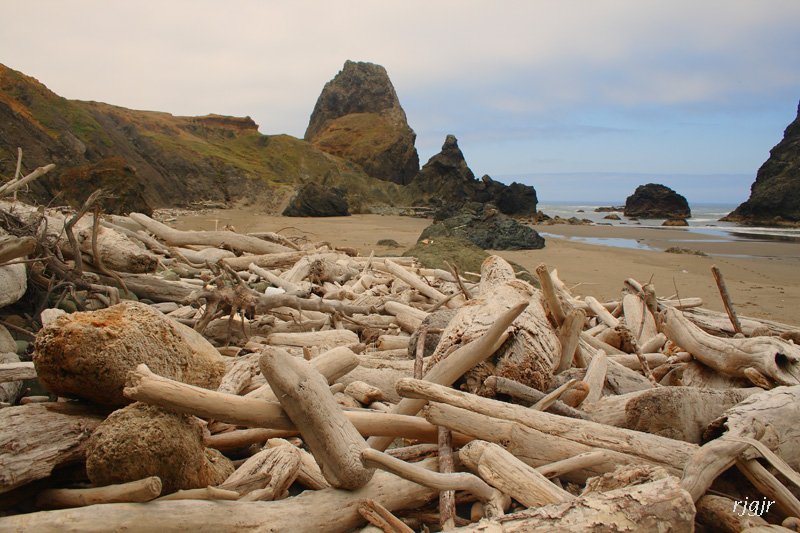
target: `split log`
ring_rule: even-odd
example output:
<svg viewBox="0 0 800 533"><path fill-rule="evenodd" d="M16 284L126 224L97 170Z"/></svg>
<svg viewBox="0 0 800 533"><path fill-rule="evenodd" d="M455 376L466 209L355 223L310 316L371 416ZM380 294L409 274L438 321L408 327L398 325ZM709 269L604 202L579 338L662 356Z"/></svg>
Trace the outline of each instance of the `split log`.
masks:
<svg viewBox="0 0 800 533"><path fill-rule="evenodd" d="M397 383L398 392L403 396L445 403L491 416L518 422L534 429L559 436L583 444L636 455L655 463L667 465L680 471L686 463L699 448L698 446L675 440L630 430L612 427L590 421L567 418L466 393L428 382L406 378Z"/></svg>
<svg viewBox="0 0 800 533"><path fill-rule="evenodd" d="M562 326L566 318L566 314L555 290L552 279L546 265L543 263L536 267L536 273L542 289L543 296L552 317L558 327Z"/></svg>
<svg viewBox="0 0 800 533"><path fill-rule="evenodd" d="M473 368L462 378L471 392L489 393L483 387L484 379L490 375L506 377L543 391L549 384L554 368L559 364L561 348L557 337L547 318L541 300L541 292L522 280L517 279L510 264L499 256L489 256L482 265L481 271L480 296L470 305L461 307L445 329L437 347L428 363L427 368L431 369L447 358L452 357L451 351L488 330L499 316L522 301L528 302L528 306L513 323L514 332L507 343L488 361Z"/></svg>
<svg viewBox="0 0 800 533"><path fill-rule="evenodd" d="M486 531L501 533L518 533L536 531L583 532L596 530L600 526L604 532L617 533L633 531L645 533L661 533L668 532L681 533L694 531L695 507L689 495L680 488L676 479L671 477L662 480L578 498L566 503L553 504L508 515L493 521L486 521L453 530L459 533L482 533Z"/></svg>
<svg viewBox="0 0 800 533"><path fill-rule="evenodd" d="M48 489L38 494L35 501L37 509L59 509L88 506L88 505L130 502L146 502L156 498L161 494L162 486L161 481L156 475L139 480L121 484L81 489Z"/></svg>
<svg viewBox="0 0 800 533"><path fill-rule="evenodd" d="M538 507L549 504L566 502L575 499L571 494L558 487L537 471L521 461L499 445L476 439L460 450L459 457L466 466L494 487L507 494L527 507Z"/></svg>
<svg viewBox="0 0 800 533"><path fill-rule="evenodd" d="M755 459L744 460L740 459L736 461L736 465L739 469L750 481L766 498L770 503L774 501L779 509L788 516L792 517L796 517L800 516L800 500L777 478Z"/></svg>
<svg viewBox="0 0 800 533"><path fill-rule="evenodd" d="M395 516L383 506L374 500L369 499L365 499L360 501L358 507L358 512L381 532L386 533L414 533L414 530L409 527ZM364 533L363 529L360 533Z"/></svg>
<svg viewBox="0 0 800 533"><path fill-rule="evenodd" d="M523 302L517 304L502 314L482 336L460 347L424 375L426 381L447 385L452 384L467 371L493 354L505 341L508 337L507 329L527 306L529 302ZM416 415L425 404L425 400L415 400L404 398L393 409L393 414ZM391 443L391 438L370 438L368 444L373 448L383 452Z"/></svg>
<svg viewBox="0 0 800 533"><path fill-rule="evenodd" d="M690 353L703 364L734 377L745 377L744 369L753 368L782 385L800 385L800 347L776 337L759 337L740 339L723 339L709 335L693 324L679 312L673 309L667 309L661 316L660 330L665 333L669 339Z"/></svg>
<svg viewBox="0 0 800 533"><path fill-rule="evenodd" d="M0 494L30 482L49 476L54 468L79 462L85 460L88 438L105 417L105 412L95 407L75 402L59 403L39 403L0 409L0 425L3 429L0 433Z"/></svg>
<svg viewBox="0 0 800 533"><path fill-rule="evenodd" d="M642 346L654 338L658 333L654 317L643 300L639 296L632 294L628 294L623 297L624 321L627 328L633 334L636 339L637 346Z"/></svg>
<svg viewBox="0 0 800 533"><path fill-rule="evenodd" d="M338 406L329 391L326 379L307 362L291 356L284 351L273 350L262 353L261 360L262 373L266 378L289 417L301 433L304 441L319 464L324 476L334 487L355 490L364 486L373 475L373 471L363 467L359 454L367 445L363 438Z"/></svg>
<svg viewBox="0 0 800 533"><path fill-rule="evenodd" d="M268 448L251 457L218 487L239 492L242 501L271 501L279 498L297 478L302 460L299 449L287 442L286 442L275 447ZM250 476L267 475L267 479L258 486L246 486L246 481Z"/></svg>
<svg viewBox="0 0 800 533"><path fill-rule="evenodd" d="M280 252L288 252L292 250L285 246L265 241L255 237L250 237L228 231L182 231L171 228L140 213L131 213L128 217L140 224L153 234L162 239L169 245L201 245L209 247L221 248L226 245L242 251L257 254L266 254Z"/></svg>
<svg viewBox="0 0 800 533"><path fill-rule="evenodd" d="M150 502L146 504L107 504L60 511L46 511L0 518L0 529L14 531L35 531L43 533L86 533L124 530L133 533L152 533L155 529L166 533L191 531L199 533L233 531L241 532L269 530L278 533L292 533L298 531L314 531L320 533L344 533L365 522L357 510L357 503L365 498L374 499L391 511L420 507L437 496L437 491L387 473L377 472L370 483L358 491L330 489L307 491L293 498L270 502L242 502L187 500Z"/></svg>

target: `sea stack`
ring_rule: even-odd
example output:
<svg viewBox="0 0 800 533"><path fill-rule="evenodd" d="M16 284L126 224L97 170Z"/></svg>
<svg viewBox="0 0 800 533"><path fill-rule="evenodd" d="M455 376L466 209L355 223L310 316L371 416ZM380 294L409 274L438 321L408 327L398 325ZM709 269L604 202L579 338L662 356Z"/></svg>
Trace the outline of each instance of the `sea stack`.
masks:
<svg viewBox="0 0 800 533"><path fill-rule="evenodd" d="M751 194L748 200L740 205L723 220L750 224L781 225L800 225L800 104L797 117L785 130L783 140L770 150L770 156L757 172L756 180L751 187Z"/></svg>
<svg viewBox="0 0 800 533"><path fill-rule="evenodd" d="M315 105L304 138L319 150L348 160L362 167L367 174L375 178L404 185L408 184L419 171L419 158L414 144L416 135L408 125L406 115L400 104L394 88L384 67L366 62L355 62L347 60L341 71L325 85Z"/></svg>
<svg viewBox="0 0 800 533"><path fill-rule="evenodd" d="M633 195L627 197L623 215L629 217L646 218L683 219L692 217L687 199L670 188L663 185L651 183L637 187Z"/></svg>

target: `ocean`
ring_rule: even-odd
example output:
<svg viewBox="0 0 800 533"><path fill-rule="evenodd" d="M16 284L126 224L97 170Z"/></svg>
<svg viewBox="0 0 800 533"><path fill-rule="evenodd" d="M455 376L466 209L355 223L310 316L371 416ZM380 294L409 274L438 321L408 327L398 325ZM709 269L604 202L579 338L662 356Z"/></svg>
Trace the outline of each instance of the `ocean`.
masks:
<svg viewBox="0 0 800 533"><path fill-rule="evenodd" d="M691 233L698 233L722 237L733 240L779 241L800 243L800 228L746 226L730 222L725 222L718 220L735 209L738 205L718 204L695 204L690 206L692 217L686 220L690 226L683 228ZM599 207L611 207L611 204L577 203L566 203L553 202L538 204L537 209L551 217L559 216L566 219L573 217L590 220L596 224L606 224L614 226L649 228L660 228L665 219L648 219L630 220L620 212L594 212ZM614 213L620 217L619 221L604 218ZM613 204L621 208L623 204Z"/></svg>

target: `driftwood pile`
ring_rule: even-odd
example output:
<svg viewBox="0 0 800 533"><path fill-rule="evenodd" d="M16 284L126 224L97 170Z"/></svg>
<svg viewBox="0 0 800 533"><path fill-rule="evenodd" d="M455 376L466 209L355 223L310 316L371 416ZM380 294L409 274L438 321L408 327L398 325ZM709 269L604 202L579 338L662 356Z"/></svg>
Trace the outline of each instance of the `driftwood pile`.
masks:
<svg viewBox="0 0 800 533"><path fill-rule="evenodd" d="M2 283L13 283L20 264L28 273L21 279L87 310L69 313L43 308L31 318L38 323L32 361L0 364L0 380L6 384L37 377L52 395L42 398L7 396L0 412L0 490L2 497L1 531L418 531L721 531L777 531L800 518L800 348L792 342L792 326L728 317L701 309L697 298L658 298L653 285L625 279L620 300L607 302L573 296L554 271L538 267L540 289L516 278L512 266L496 255L486 260L479 275L420 268L412 258L366 257L322 243L295 242L275 234L242 235L231 231L180 232L141 214L104 218L97 209L66 215L9 202L0 207L28 236L8 234L17 251L3 246Z"/></svg>

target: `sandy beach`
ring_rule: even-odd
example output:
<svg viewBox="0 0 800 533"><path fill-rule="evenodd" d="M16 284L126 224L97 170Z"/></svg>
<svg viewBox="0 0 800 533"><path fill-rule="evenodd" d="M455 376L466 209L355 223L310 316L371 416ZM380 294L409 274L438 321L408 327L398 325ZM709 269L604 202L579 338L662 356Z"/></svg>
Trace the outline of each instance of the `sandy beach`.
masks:
<svg viewBox="0 0 800 533"><path fill-rule="evenodd" d="M541 262L558 271L559 277L569 286L574 294L608 300L618 298L625 279L632 277L643 284L652 278L659 296L701 297L710 310L724 311L710 268L715 264L721 269L737 311L744 316L766 318L800 326L800 243L735 239L725 235L705 234L678 229L607 226L542 225L533 227L547 238L543 250L495 252L503 257L514 261L533 271ZM377 255L398 255L415 244L419 234L432 220L390 215L358 215L328 218L290 218L265 215L252 210L212 210L196 215L182 215L170 224L179 229L212 230L231 223L238 232L275 231L287 236L302 235L314 241L328 241L337 246L355 247L362 256L374 250ZM673 246L701 251L709 255L705 257L688 254L667 253L662 251ZM400 244L399 248L377 246L378 239L394 239Z"/></svg>

